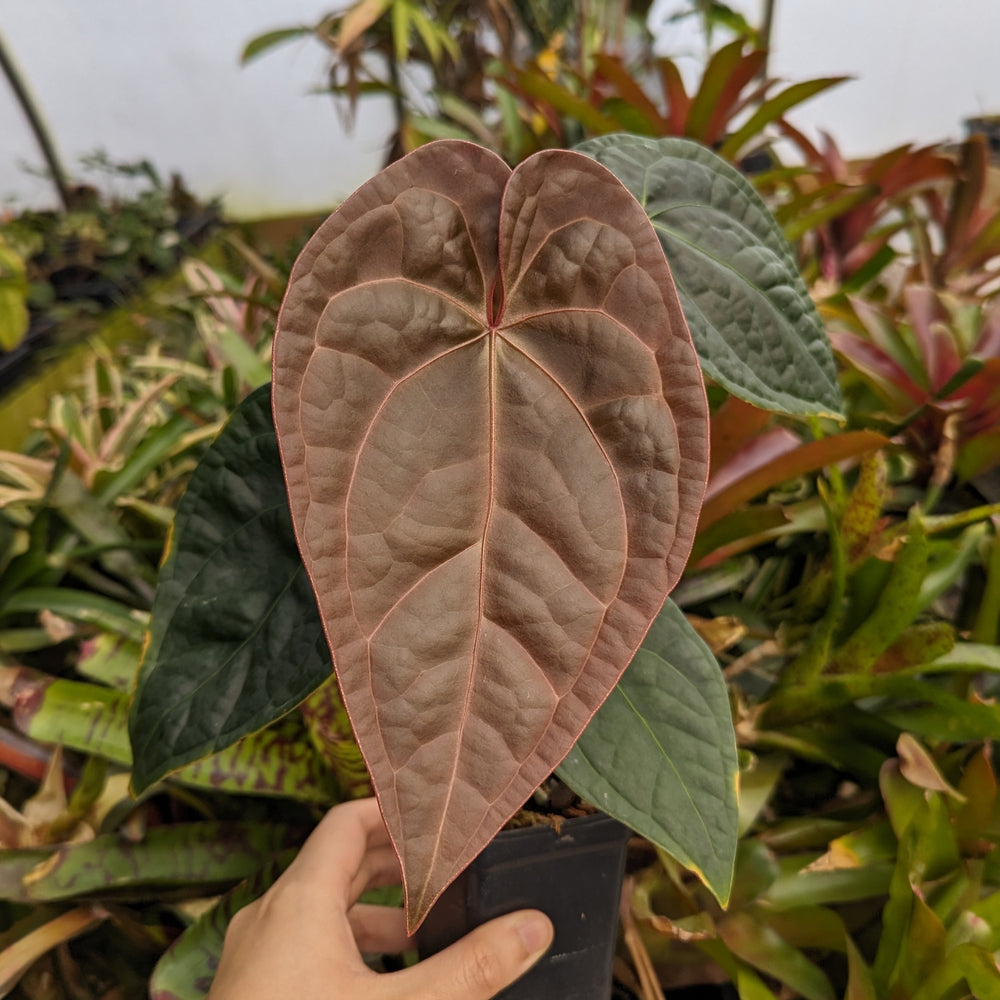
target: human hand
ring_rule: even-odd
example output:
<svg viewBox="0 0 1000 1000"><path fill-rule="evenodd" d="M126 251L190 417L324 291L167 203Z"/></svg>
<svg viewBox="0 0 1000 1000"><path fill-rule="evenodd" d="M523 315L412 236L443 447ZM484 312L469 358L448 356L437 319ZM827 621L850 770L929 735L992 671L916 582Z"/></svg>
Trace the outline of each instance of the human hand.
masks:
<svg viewBox="0 0 1000 1000"><path fill-rule="evenodd" d="M364 890L399 882L399 866L375 799L366 799L335 806L314 831L288 869L262 897L240 910L230 923L209 1000L272 1000L277 997L317 1000L336 995L361 1000L488 1000L528 970L547 950L554 934L550 920L539 911L520 911L487 922L450 947L406 970L379 975L365 965L360 952L398 952L412 946L401 910L357 903Z"/></svg>

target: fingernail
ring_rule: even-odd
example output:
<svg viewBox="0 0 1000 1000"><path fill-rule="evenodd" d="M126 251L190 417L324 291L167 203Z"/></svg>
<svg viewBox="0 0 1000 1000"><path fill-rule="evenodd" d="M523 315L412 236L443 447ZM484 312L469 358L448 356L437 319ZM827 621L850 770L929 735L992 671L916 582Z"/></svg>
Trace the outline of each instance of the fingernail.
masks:
<svg viewBox="0 0 1000 1000"><path fill-rule="evenodd" d="M529 955L539 955L547 949L551 943L553 936L552 924L547 917L540 913L529 913L521 917L517 922L516 929Z"/></svg>

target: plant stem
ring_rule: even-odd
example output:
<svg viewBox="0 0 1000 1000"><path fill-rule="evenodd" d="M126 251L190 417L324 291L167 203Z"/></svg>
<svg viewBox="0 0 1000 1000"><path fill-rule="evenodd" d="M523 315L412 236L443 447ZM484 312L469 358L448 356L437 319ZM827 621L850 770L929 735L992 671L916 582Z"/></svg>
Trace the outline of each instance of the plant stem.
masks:
<svg viewBox="0 0 1000 1000"><path fill-rule="evenodd" d="M760 30L760 45L765 51L765 56L758 75L760 79L767 79L772 34L776 4L776 0L764 0L762 19Z"/></svg>
<svg viewBox="0 0 1000 1000"><path fill-rule="evenodd" d="M25 82L6 45L2 34L0 34L0 67L7 79L37 141L65 210L70 210L70 188L66 174L55 148L54 143L37 106L29 91Z"/></svg>

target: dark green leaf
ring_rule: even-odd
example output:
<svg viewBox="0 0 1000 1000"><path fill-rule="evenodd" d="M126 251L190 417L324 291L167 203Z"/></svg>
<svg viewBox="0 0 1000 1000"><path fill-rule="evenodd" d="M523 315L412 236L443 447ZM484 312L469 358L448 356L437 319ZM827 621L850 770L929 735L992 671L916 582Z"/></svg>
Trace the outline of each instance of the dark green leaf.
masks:
<svg viewBox="0 0 1000 1000"><path fill-rule="evenodd" d="M736 787L738 768L730 709L723 676L712 653L673 603L668 600L615 690L599 710L557 772L581 796L671 853L678 861L698 873L720 901L728 900L732 879L738 821Z"/></svg>
<svg viewBox="0 0 1000 1000"><path fill-rule="evenodd" d="M656 228L672 271L691 332L706 373L738 397L769 409L795 414L839 413L842 404L831 347L800 275L790 246L764 203L742 175L709 150L687 140L614 135L589 139L576 148L610 168L642 203Z"/></svg>
<svg viewBox="0 0 1000 1000"><path fill-rule="evenodd" d="M331 675L330 658L311 587L296 548L270 411L268 386L260 388L241 405L199 465L178 508L169 554L161 572L152 615L150 639L142 664L130 721L136 789L143 789L172 770L224 748L289 711Z"/></svg>

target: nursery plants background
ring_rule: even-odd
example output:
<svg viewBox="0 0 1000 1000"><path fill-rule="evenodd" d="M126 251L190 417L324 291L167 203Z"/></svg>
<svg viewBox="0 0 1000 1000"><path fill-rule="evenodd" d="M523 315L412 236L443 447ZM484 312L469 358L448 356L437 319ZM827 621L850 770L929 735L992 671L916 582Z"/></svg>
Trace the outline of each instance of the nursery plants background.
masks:
<svg viewBox="0 0 1000 1000"><path fill-rule="evenodd" d="M726 908L699 877L693 859L637 836L631 841L615 989L648 1000L697 984L727 984L743 1000L774 997L927 999L1000 996L1000 819L993 742L1000 732L996 679L1000 670L1000 199L985 135L951 146L905 146L849 161L831 137L806 137L810 97L851 84L837 79L771 81L759 29L722 4L699 7L707 34L724 25L736 40L713 46L694 86L669 57L654 55L639 5L488 5L363 0L306 28L295 26L249 41L244 58L265 60L276 45L308 42L329 53L328 85L343 109L359 111L373 93L390 97L394 124L387 162L436 138L472 139L515 166L537 150L579 146L615 170L644 204L665 246L708 383L712 464L691 558L669 606L700 636L725 681L739 750L738 845ZM329 804L372 791L335 684L326 679L272 723L201 759L171 763L132 785L128 715L164 560L179 499L230 413L252 414L270 378L270 340L292 262L311 226L273 230L233 225L148 165L106 168L138 177L138 197L113 204L70 180L62 211L13 214L0 225L0 362L21 350L0 402L0 697L1 987L17 997L205 997L228 917L273 880ZM740 181L687 192L694 206L749 225L759 196L770 211L778 262L799 270L816 308L814 357L836 354L826 381L794 365L768 386L723 352L692 293L690 257L711 246L712 231L675 230L668 215L677 202L644 190L640 149L697 163L723 161ZM762 270L720 256L717 263L756 305L747 327L784 315Z"/></svg>

